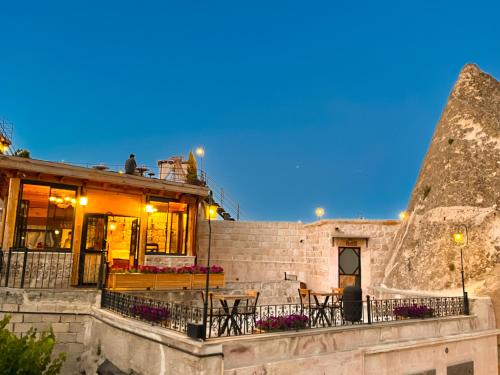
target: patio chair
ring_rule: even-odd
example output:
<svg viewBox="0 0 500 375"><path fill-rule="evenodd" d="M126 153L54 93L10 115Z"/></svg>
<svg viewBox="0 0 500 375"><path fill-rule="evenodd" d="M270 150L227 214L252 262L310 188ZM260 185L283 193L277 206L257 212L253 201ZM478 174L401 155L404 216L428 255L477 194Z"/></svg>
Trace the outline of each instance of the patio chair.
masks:
<svg viewBox="0 0 500 375"><path fill-rule="evenodd" d="M213 307L213 297L214 293L209 291L208 296L208 335L210 339L212 331L212 327L215 323L216 327L220 326L222 318L229 316L221 307ZM205 303L205 291L200 292L203 304Z"/></svg>
<svg viewBox="0 0 500 375"><path fill-rule="evenodd" d="M245 305L238 308L238 313L245 322L248 323L248 319L251 318L255 327L256 323L257 305L260 294L260 292L253 290L246 290L245 293L249 298L246 301Z"/></svg>
<svg viewBox="0 0 500 375"><path fill-rule="evenodd" d="M298 291L300 300L301 310L301 314L303 314L307 310L309 314L309 323L310 325L313 318L313 314L317 312L319 308L314 302L312 304L311 297L311 290L309 289L299 288Z"/></svg>

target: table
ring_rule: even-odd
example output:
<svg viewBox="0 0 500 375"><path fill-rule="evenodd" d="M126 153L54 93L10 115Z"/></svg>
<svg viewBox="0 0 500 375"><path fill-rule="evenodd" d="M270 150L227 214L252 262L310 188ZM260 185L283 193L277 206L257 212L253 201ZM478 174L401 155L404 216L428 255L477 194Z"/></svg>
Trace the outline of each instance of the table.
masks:
<svg viewBox="0 0 500 375"><path fill-rule="evenodd" d="M136 167L137 172L142 176L143 176L144 172L149 171L149 168L145 167L146 166L142 166L140 167Z"/></svg>
<svg viewBox="0 0 500 375"><path fill-rule="evenodd" d="M243 300L248 300L251 296L244 294L236 294L230 295L218 294L214 294L213 297L219 300L222 306L225 313L223 323L219 327L218 332L218 336L223 335L226 331L230 335L232 329L235 334L242 334L241 328L237 321L238 309L239 304ZM233 300L234 302L231 308L231 310L227 302Z"/></svg>
<svg viewBox="0 0 500 375"><path fill-rule="evenodd" d="M102 164L98 164L100 165L96 165L92 166L92 168L97 170L104 171L110 168Z"/></svg>
<svg viewBox="0 0 500 375"><path fill-rule="evenodd" d="M323 291L311 291L311 294L314 298L317 308L317 314L312 323L314 325L320 320L327 323L328 326L331 326L331 321L327 315L326 310L328 307L328 302L333 293L330 290L329 292ZM319 301L318 297L325 297L322 303Z"/></svg>

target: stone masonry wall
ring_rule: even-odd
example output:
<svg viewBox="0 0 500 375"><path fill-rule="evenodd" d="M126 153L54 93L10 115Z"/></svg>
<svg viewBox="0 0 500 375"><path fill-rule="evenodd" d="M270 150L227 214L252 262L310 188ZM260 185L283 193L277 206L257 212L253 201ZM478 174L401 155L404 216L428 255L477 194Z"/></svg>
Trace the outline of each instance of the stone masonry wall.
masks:
<svg viewBox="0 0 500 375"><path fill-rule="evenodd" d="M360 242L362 249L362 280L365 280L365 287L381 280L384 272L386 252L399 225L399 221L339 220L325 220L311 224L276 222L245 222L219 221L211 222L212 230L211 263L224 267L227 281L239 281L243 282L283 280L285 272L296 275L299 281L305 282L310 288L327 289L336 284L338 279L338 244L333 244L332 237L352 236L352 235L369 237L367 248L364 240ZM198 234L198 264L205 264L207 256L208 242L208 222L201 221Z"/></svg>
<svg viewBox="0 0 500 375"><path fill-rule="evenodd" d="M2 288L0 292L0 319L7 315L12 316L7 328L19 336L25 335L31 327L44 332L52 327L57 342L54 351L55 355L61 352L66 353L66 360L62 368L61 374L78 374L81 355L85 349L85 336L89 321L89 313L92 306L97 306L99 300L97 291L70 291L66 292L60 291L50 291L46 290L33 292Z"/></svg>

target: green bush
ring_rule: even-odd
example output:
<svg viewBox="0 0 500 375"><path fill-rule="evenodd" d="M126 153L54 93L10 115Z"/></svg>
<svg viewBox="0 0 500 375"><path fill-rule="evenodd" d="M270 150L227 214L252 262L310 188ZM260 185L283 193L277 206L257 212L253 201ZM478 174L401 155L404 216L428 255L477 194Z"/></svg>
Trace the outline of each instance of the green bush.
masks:
<svg viewBox="0 0 500 375"><path fill-rule="evenodd" d="M59 374L62 365L66 357L64 353L59 354L57 358L52 359L52 353L55 343L55 337L52 331L38 333L36 329L31 329L20 339L4 327L10 322L10 316L7 316L0 321L0 374L5 375L52 375Z"/></svg>
<svg viewBox="0 0 500 375"><path fill-rule="evenodd" d="M197 163L193 153L190 150L188 161L187 170L187 174L186 178L188 183L196 183L198 182L197 171Z"/></svg>

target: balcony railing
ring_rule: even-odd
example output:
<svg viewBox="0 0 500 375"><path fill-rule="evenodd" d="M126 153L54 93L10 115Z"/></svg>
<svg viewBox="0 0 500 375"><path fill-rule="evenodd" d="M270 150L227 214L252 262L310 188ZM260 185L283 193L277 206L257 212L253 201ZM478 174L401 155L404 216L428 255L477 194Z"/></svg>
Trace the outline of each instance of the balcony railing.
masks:
<svg viewBox="0 0 500 375"><path fill-rule="evenodd" d="M348 301L325 305L307 304L281 304L253 306L243 302L223 307L209 307L207 319L206 338L212 338L237 335L247 335L274 332L292 331L351 325L375 324L403 319L395 313L397 307L425 306L433 311L426 316L435 318L464 315L463 297L416 298L375 300L368 297L362 301ZM202 324L203 319L203 308L200 300L198 305L187 305L150 299L135 295L104 290L102 300L102 308L116 312L122 315L181 332L186 332L188 323Z"/></svg>

